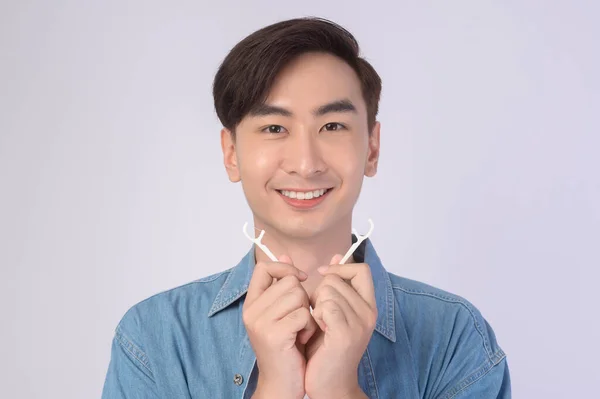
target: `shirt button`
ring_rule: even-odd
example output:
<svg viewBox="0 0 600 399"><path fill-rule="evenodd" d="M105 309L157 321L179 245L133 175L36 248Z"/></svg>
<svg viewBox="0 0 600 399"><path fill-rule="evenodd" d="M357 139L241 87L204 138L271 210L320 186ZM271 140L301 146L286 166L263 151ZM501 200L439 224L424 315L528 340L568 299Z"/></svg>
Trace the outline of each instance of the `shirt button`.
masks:
<svg viewBox="0 0 600 399"><path fill-rule="evenodd" d="M243 382L243 378L242 375L238 374L235 374L234 379L234 383L239 386L240 384L241 386Z"/></svg>

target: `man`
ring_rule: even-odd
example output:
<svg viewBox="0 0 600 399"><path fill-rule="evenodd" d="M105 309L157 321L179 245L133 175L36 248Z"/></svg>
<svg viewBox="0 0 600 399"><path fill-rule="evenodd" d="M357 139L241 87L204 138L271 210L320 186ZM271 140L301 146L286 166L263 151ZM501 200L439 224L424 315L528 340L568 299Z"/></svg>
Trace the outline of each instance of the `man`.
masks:
<svg viewBox="0 0 600 399"><path fill-rule="evenodd" d="M353 208L359 196L364 176L376 175L380 145L380 125L376 118L382 81L371 65L359 56L358 44L350 33L330 21L307 18L280 22L253 33L233 48L214 77L215 108L224 127L221 136L225 168L231 181L241 183L257 229L266 231L262 242L279 258L274 263L259 248L252 248L236 267L152 297L132 307L117 326L103 398L302 398L306 395L312 399L361 398L510 398L510 379L506 358L490 327L476 308L463 298L386 272L370 240L364 241L345 265L337 264L356 238L351 235Z"/></svg>

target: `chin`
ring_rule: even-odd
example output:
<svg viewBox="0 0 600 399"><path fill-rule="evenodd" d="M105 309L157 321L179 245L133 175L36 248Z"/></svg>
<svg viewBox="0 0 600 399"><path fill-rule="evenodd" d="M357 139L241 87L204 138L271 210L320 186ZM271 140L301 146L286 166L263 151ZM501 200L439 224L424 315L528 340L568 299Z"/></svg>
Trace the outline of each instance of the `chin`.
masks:
<svg viewBox="0 0 600 399"><path fill-rule="evenodd" d="M289 218L273 223L273 225L281 234L295 238L307 239L318 235L327 230L326 224L321 222L317 222L313 220L306 220L306 218L300 217L295 218Z"/></svg>

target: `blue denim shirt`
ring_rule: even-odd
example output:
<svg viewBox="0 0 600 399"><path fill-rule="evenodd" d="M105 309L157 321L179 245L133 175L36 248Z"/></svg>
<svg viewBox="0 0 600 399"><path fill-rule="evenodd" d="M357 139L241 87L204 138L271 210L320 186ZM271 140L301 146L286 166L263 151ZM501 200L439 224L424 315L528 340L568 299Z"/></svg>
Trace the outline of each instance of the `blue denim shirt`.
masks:
<svg viewBox="0 0 600 399"><path fill-rule="evenodd" d="M242 321L242 306L255 265L254 252L252 248L236 267L150 297L129 309L116 328L110 361L102 395L104 399L137 399L166 398L173 399L236 398L250 398L255 390L258 376L255 356ZM370 265L375 288L378 316L375 330L358 367L359 384L369 398L434 398L438 399L489 398L511 398L509 371L505 354L498 344L492 329L476 308L465 299L422 283L397 276L385 270L370 240L365 240L354 258Z"/></svg>

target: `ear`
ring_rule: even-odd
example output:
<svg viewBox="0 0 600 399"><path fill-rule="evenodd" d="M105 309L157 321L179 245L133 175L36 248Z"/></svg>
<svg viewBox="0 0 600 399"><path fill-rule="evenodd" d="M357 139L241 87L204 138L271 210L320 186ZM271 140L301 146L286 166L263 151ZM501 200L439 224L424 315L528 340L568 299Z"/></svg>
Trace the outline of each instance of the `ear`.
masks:
<svg viewBox="0 0 600 399"><path fill-rule="evenodd" d="M368 138L368 152L365 167L365 176L372 177L376 175L377 171L378 163L380 152L380 123L376 122Z"/></svg>
<svg viewBox="0 0 600 399"><path fill-rule="evenodd" d="M241 180L238 164L237 156L236 151L235 140L231 131L224 127L221 131L221 146L222 148L224 165L230 181L235 183Z"/></svg>

